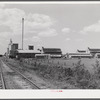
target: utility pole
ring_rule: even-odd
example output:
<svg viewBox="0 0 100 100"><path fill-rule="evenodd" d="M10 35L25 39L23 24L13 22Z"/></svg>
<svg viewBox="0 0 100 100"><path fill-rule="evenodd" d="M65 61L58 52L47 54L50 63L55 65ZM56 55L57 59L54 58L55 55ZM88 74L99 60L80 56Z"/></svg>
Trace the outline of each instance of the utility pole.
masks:
<svg viewBox="0 0 100 100"><path fill-rule="evenodd" d="M23 42L24 38L24 18L22 18L22 51L23 49L23 44L24 40Z"/></svg>

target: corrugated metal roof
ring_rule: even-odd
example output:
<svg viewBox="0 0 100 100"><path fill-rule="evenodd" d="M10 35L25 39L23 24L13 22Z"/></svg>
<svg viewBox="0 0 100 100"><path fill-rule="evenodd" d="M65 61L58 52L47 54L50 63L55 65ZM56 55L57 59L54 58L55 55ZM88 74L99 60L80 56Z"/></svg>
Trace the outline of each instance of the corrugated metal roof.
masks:
<svg viewBox="0 0 100 100"><path fill-rule="evenodd" d="M50 52L54 52L57 53L55 52L59 53L57 52L61 53L62 52L60 48L43 48L43 52L45 53Z"/></svg>

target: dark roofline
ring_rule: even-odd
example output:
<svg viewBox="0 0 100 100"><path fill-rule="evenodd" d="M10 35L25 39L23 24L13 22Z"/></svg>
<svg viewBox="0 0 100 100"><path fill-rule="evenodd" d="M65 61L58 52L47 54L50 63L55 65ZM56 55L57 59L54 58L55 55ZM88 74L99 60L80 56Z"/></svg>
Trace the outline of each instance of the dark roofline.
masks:
<svg viewBox="0 0 100 100"><path fill-rule="evenodd" d="M43 46L43 49L59 49L62 50L59 48L44 48Z"/></svg>
<svg viewBox="0 0 100 100"><path fill-rule="evenodd" d="M44 53L62 53L62 52L60 48L42 48Z"/></svg>
<svg viewBox="0 0 100 100"><path fill-rule="evenodd" d="M100 51L100 48L89 48L89 47L87 48L91 51Z"/></svg>
<svg viewBox="0 0 100 100"><path fill-rule="evenodd" d="M77 49L78 52L86 52L86 50L81 50Z"/></svg>

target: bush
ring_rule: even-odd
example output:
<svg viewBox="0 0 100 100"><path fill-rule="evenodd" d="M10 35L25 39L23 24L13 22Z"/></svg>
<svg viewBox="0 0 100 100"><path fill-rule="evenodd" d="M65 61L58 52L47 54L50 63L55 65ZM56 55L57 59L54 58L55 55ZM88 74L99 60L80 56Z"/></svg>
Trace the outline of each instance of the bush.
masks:
<svg viewBox="0 0 100 100"><path fill-rule="evenodd" d="M76 87L83 88L88 88L88 87L90 83L91 75L89 71L85 69L87 68L83 65L85 64L81 64L81 60L80 59L77 63L76 65L75 63L75 67L73 69L75 81L77 83L74 83L78 86Z"/></svg>
<svg viewBox="0 0 100 100"><path fill-rule="evenodd" d="M100 83L99 79L100 81L100 65L98 60L95 61L97 62L93 65L94 69L94 73L92 74L85 68L88 67L83 64L82 63L81 58L77 63L73 63L72 66L73 67L68 67L66 63L65 62L62 66L59 61L55 64L53 59L52 61L46 60L34 60L30 62L32 66L33 70L35 70L37 73L38 74L43 77L47 79L49 79L55 81L66 82L66 84L71 84L69 85L73 86L77 88L84 89L93 89L100 88L99 83ZM22 64L22 62L19 63Z"/></svg>
<svg viewBox="0 0 100 100"><path fill-rule="evenodd" d="M97 59L95 65L93 65L94 69L94 74L98 75L96 76L100 75L100 65L98 60Z"/></svg>

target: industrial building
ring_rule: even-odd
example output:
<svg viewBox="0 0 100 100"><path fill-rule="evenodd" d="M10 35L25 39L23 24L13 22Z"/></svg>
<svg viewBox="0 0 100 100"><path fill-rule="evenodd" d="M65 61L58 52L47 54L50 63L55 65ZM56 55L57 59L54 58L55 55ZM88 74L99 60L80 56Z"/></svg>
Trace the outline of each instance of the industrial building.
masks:
<svg viewBox="0 0 100 100"><path fill-rule="evenodd" d="M100 53L100 49L98 48L89 48L88 46L88 50L90 54L91 54L94 58L97 53L99 54Z"/></svg>
<svg viewBox="0 0 100 100"><path fill-rule="evenodd" d="M81 50L77 49L77 51L73 53L67 53L65 56L65 58L79 58L77 59L84 58L92 58L92 54L87 52L86 50Z"/></svg>
<svg viewBox="0 0 100 100"><path fill-rule="evenodd" d="M60 48L46 48L42 47L42 53L45 54L50 54L50 57L53 58L61 58L62 56L62 52Z"/></svg>
<svg viewBox="0 0 100 100"><path fill-rule="evenodd" d="M29 45L28 48L28 50L24 50L20 49L19 50L18 43L14 43L10 40L9 48L7 48L7 56L10 58L20 58L18 59L23 58L35 58L35 54L41 54L40 51L36 50L34 50L34 46L33 45Z"/></svg>
<svg viewBox="0 0 100 100"><path fill-rule="evenodd" d="M89 53L68 53L69 58L92 58L92 55Z"/></svg>
<svg viewBox="0 0 100 100"><path fill-rule="evenodd" d="M9 51L9 57L11 58L15 58L16 56L16 55L18 48L18 43L12 43L11 45L11 49Z"/></svg>
<svg viewBox="0 0 100 100"><path fill-rule="evenodd" d="M20 59L21 58L35 58L36 53L37 54L41 54L39 51L35 50L17 50L16 58Z"/></svg>

